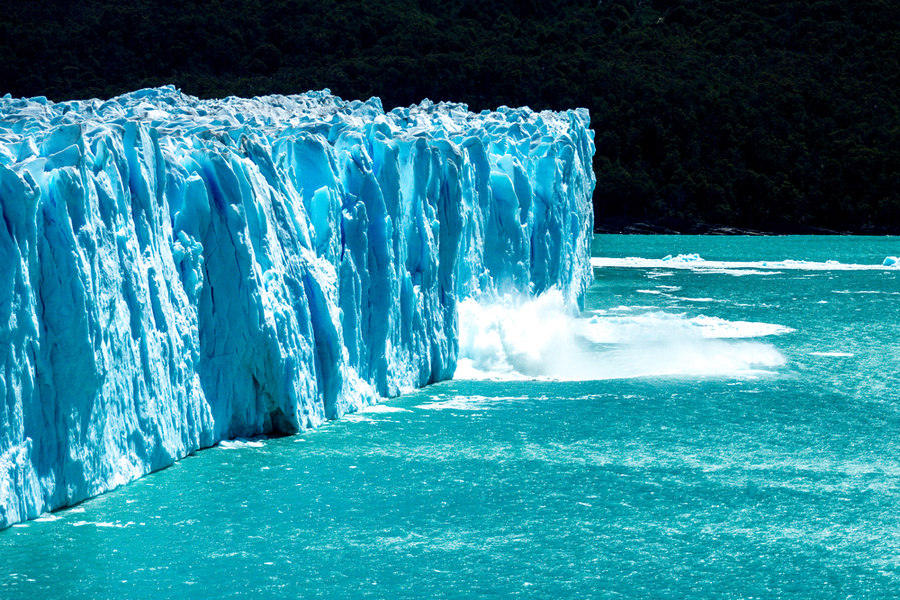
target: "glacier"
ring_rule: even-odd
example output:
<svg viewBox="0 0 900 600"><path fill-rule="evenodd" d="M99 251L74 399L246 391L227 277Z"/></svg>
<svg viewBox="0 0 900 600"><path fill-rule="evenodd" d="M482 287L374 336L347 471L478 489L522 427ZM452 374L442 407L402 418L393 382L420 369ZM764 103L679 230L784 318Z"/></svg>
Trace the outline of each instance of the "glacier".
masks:
<svg viewBox="0 0 900 600"><path fill-rule="evenodd" d="M258 435L295 433L405 391L454 376L459 350L458 306L463 300L536 295L553 289L576 308L592 278L590 259L594 142L586 109L557 112L507 108L473 114L464 104L426 102L385 112L379 99L344 101L326 90L298 95L200 100L170 86L141 90L112 99L53 103L44 97L0 100L0 528L108 491L219 441Z"/></svg>

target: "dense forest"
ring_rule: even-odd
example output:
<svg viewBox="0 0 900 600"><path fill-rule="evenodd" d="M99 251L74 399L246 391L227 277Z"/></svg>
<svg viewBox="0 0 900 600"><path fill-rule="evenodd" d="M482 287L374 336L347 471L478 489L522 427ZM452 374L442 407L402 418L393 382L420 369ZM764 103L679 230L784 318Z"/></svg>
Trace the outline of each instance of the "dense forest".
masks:
<svg viewBox="0 0 900 600"><path fill-rule="evenodd" d="M386 108L417 103L424 98L465 102L472 110L527 105L534 109L589 107L597 143L595 209L597 227L608 230L704 232L711 225L780 232L900 233L900 3L889 0L383 0L86 0L46 1L0 0L0 92L20 96L44 95L53 100L111 96L142 87L170 84L199 97L293 93L326 87L347 100L380 95Z"/></svg>

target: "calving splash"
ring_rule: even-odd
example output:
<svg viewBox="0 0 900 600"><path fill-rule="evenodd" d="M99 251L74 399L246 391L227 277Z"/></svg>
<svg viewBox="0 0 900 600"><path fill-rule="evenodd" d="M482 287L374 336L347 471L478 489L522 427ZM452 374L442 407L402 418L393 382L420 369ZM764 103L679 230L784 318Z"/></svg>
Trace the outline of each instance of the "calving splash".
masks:
<svg viewBox="0 0 900 600"><path fill-rule="evenodd" d="M588 371L590 357L581 346L577 331L577 319L559 291L553 289L533 299L507 295L492 301L465 299L459 306L460 340L460 358L455 375L455 379L490 378L518 378L547 377L575 379Z"/></svg>
<svg viewBox="0 0 900 600"><path fill-rule="evenodd" d="M0 528L109 490L219 441L268 433L291 433L364 408L383 398L453 376L458 358L458 302L479 295L541 292L555 286L572 303L579 303L591 279L590 259L594 144L586 109L557 113L505 108L473 114L463 104L423 104L384 112L380 100L345 102L326 91L248 99L200 100L166 87L139 91L106 101L49 102L46 98L0 98Z"/></svg>
<svg viewBox="0 0 900 600"><path fill-rule="evenodd" d="M508 295L488 304L469 299L460 304L460 356L455 379L516 379L543 378L563 380L595 380L661 376L738 377L769 374L786 363L785 357L773 344L751 339L793 332L791 328L775 324L726 320L707 316L688 317L685 313L650 311L634 314L630 307L581 315L574 312L558 290L550 290L535 298L518 299Z"/></svg>

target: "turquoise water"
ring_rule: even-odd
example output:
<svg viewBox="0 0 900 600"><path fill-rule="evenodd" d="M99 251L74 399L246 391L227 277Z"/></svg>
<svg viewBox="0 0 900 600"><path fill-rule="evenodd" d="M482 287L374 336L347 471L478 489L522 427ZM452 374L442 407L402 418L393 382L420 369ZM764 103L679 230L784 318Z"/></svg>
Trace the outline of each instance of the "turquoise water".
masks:
<svg viewBox="0 0 900 600"><path fill-rule="evenodd" d="M813 261L786 269L736 268L602 267L575 327L581 335L565 361L578 366L562 381L504 372L502 379L449 381L385 403L381 407L293 437L245 442L203 451L166 470L68 510L0 532L0 598L812 598L900 598L900 270L826 269L824 261L870 266L900 253L900 241L889 238L753 238L596 236L595 256L653 258L697 253L707 261Z"/></svg>

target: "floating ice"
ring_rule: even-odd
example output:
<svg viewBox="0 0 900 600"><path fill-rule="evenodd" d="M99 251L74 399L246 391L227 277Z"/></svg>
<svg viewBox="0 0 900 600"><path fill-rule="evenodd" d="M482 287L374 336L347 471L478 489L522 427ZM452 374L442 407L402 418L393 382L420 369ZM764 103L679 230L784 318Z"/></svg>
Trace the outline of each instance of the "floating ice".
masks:
<svg viewBox="0 0 900 600"><path fill-rule="evenodd" d="M346 102L324 91L295 96L201 101L167 87L137 91L108 101L49 102L45 99L0 99L0 424L0 527L74 503L168 465L191 452L233 438L299 430L368 406L380 398L453 376L458 358L458 301L473 297L539 293L554 286L570 305L579 302L591 278L590 263L593 134L586 109L557 113L505 108L473 115L465 105L425 102L385 113L379 100Z"/></svg>
<svg viewBox="0 0 900 600"><path fill-rule="evenodd" d="M883 266L888 267L893 267L900 266L900 262L897 257L889 256L883 260Z"/></svg>
<svg viewBox="0 0 900 600"><path fill-rule="evenodd" d="M702 315L687 320L690 324L699 328L703 337L708 338L728 339L743 338L752 338L786 334L796 331L792 328L777 324L741 321L729 321L716 317L709 317Z"/></svg>
<svg viewBox="0 0 900 600"><path fill-rule="evenodd" d="M262 439L235 439L233 440L223 440L218 444L218 448L225 450L243 449L250 448L261 448L265 446L265 441Z"/></svg>
<svg viewBox="0 0 900 600"><path fill-rule="evenodd" d="M775 274L779 271L850 271L883 270L892 266L888 265L847 264L831 260L822 262L796 260L743 262L739 261L720 261L704 260L695 255L680 255L674 258L668 256L662 259L651 259L635 257L619 258L593 257L590 262L594 268L645 268L686 269L701 273L723 273L737 276Z"/></svg>
<svg viewBox="0 0 900 600"><path fill-rule="evenodd" d="M384 413L394 413L409 412L408 410L399 407L382 404L376 404L364 408L358 412L365 413L379 414Z"/></svg>
<svg viewBox="0 0 900 600"><path fill-rule="evenodd" d="M705 262L698 254L680 254L674 257L668 255L660 260L664 262L683 263L688 263Z"/></svg>

